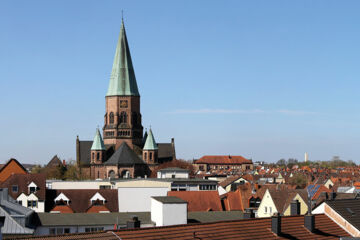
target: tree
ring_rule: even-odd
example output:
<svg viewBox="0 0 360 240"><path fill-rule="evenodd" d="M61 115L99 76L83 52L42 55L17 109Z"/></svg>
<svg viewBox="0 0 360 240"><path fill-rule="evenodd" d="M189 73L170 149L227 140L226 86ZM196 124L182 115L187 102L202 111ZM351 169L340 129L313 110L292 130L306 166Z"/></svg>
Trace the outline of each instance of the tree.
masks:
<svg viewBox="0 0 360 240"><path fill-rule="evenodd" d="M276 164L280 166L285 166L286 164L286 160L282 158L283 159L278 160Z"/></svg>
<svg viewBox="0 0 360 240"><path fill-rule="evenodd" d="M293 175L294 176L290 178L289 183L292 185L296 185L296 188L301 189L305 188L307 184L307 177L305 175L298 173L297 173Z"/></svg>

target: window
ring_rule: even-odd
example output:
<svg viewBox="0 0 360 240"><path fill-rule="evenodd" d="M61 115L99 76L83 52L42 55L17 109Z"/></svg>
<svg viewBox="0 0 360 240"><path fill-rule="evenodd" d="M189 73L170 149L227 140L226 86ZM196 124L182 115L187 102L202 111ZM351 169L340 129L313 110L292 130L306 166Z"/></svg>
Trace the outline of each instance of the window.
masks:
<svg viewBox="0 0 360 240"><path fill-rule="evenodd" d="M70 228L64 228L64 233L70 233Z"/></svg>
<svg viewBox="0 0 360 240"><path fill-rule="evenodd" d="M265 213L267 213L267 207L265 205Z"/></svg>
<svg viewBox="0 0 360 240"><path fill-rule="evenodd" d="M204 166L202 165L200 165L199 168L200 171L204 171Z"/></svg>
<svg viewBox="0 0 360 240"><path fill-rule="evenodd" d="M125 112L121 112L120 117L120 123L127 123L127 113Z"/></svg>
<svg viewBox="0 0 360 240"><path fill-rule="evenodd" d="M93 232L102 231L105 229L102 227L90 227L92 228L89 227L87 228L85 228L85 232Z"/></svg>
<svg viewBox="0 0 360 240"><path fill-rule="evenodd" d="M27 203L27 207L32 208L37 207L37 201L33 200L28 200Z"/></svg>
<svg viewBox="0 0 360 240"><path fill-rule="evenodd" d="M269 207L269 211L271 215L272 212L272 207Z"/></svg>
<svg viewBox="0 0 360 240"><path fill-rule="evenodd" d="M18 204L22 205L22 200L16 201L18 202Z"/></svg>
<svg viewBox="0 0 360 240"><path fill-rule="evenodd" d="M50 236L51 235L55 235L56 233L56 229L54 228L50 228L49 231Z"/></svg>
<svg viewBox="0 0 360 240"><path fill-rule="evenodd" d="M109 185L100 185L100 189L111 189L111 186Z"/></svg>
<svg viewBox="0 0 360 240"><path fill-rule="evenodd" d="M35 193L36 191L36 187L29 187L30 194L31 193Z"/></svg>
<svg viewBox="0 0 360 240"><path fill-rule="evenodd" d="M112 124L114 123L114 114L112 111L109 116L109 123Z"/></svg>
<svg viewBox="0 0 360 240"><path fill-rule="evenodd" d="M152 157L153 155L151 151L149 154L149 160L152 160Z"/></svg>
<svg viewBox="0 0 360 240"><path fill-rule="evenodd" d="M97 174L97 178L100 178L100 172L98 170Z"/></svg>
<svg viewBox="0 0 360 240"><path fill-rule="evenodd" d="M18 186L17 185L13 185L12 188L12 192L17 193L18 191Z"/></svg>
<svg viewBox="0 0 360 240"><path fill-rule="evenodd" d="M144 155L144 160L147 160L147 152L145 152Z"/></svg>
<svg viewBox="0 0 360 240"><path fill-rule="evenodd" d="M100 153L98 151L97 156L97 160L100 160Z"/></svg>
<svg viewBox="0 0 360 240"><path fill-rule="evenodd" d="M92 153L92 159L95 160L95 153Z"/></svg>

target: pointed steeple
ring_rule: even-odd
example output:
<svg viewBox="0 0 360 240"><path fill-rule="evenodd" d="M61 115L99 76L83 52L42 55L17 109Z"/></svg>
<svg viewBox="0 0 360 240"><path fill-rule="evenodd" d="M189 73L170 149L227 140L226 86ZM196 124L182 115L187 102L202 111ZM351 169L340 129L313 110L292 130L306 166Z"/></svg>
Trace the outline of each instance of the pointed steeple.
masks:
<svg viewBox="0 0 360 240"><path fill-rule="evenodd" d="M125 29L123 19L122 23L119 37L116 49L110 80L109 87L106 96L140 96L138 89L132 62Z"/></svg>
<svg viewBox="0 0 360 240"><path fill-rule="evenodd" d="M146 139L145 144L143 150L157 150L158 148L158 147L154 138L151 128L150 129L148 135Z"/></svg>
<svg viewBox="0 0 360 240"><path fill-rule="evenodd" d="M145 131L142 142L142 146L144 146L148 136L147 129L145 129Z"/></svg>
<svg viewBox="0 0 360 240"><path fill-rule="evenodd" d="M93 142L91 149L92 150L105 150L105 148L103 140L100 133L99 128L97 128L95 136Z"/></svg>

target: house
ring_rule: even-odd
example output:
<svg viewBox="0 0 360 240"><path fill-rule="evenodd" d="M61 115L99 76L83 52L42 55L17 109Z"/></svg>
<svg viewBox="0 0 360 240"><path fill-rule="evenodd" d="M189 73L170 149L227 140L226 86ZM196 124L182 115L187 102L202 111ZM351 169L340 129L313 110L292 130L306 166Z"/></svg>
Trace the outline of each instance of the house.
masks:
<svg viewBox="0 0 360 240"><path fill-rule="evenodd" d="M299 214L304 214L308 211L307 202L307 194L305 190L277 190L267 189L262 199L257 211L257 216L261 218L264 217L268 217L272 216L276 213L279 213L283 215L290 215L290 205L292 201L297 201L299 205Z"/></svg>
<svg viewBox="0 0 360 240"><path fill-rule="evenodd" d="M169 167L171 168L166 168L162 169L157 172L157 178L189 178L189 170L176 167Z"/></svg>
<svg viewBox="0 0 360 240"><path fill-rule="evenodd" d="M194 165L199 171L203 171L207 172L211 170L235 170L240 171L251 170L253 169L253 165L252 160L244 158L245 157L239 156L232 156L230 155L226 156L220 155L218 156L204 156L199 159L194 161Z"/></svg>
<svg viewBox="0 0 360 240"><path fill-rule="evenodd" d="M237 175L233 175L235 176L230 176L224 180L219 183L219 187L221 187L227 192L234 191L239 187L237 186L242 185L248 182L248 181L241 176Z"/></svg>
<svg viewBox="0 0 360 240"><path fill-rule="evenodd" d="M13 174L25 174L29 173L27 171L16 159L12 158L4 165L3 165L1 169L0 170L0 182L2 182L6 180L7 178Z"/></svg>
<svg viewBox="0 0 360 240"><path fill-rule="evenodd" d="M71 190L65 189L63 190L47 190L47 198L46 211L52 213L96 213L115 212L119 212L118 205L118 191L114 189L83 189Z"/></svg>
<svg viewBox="0 0 360 240"><path fill-rule="evenodd" d="M45 184L46 178L44 174L14 174L10 176L3 182L0 185L3 188L7 188L10 196L14 199L21 205L25 207L29 208L37 212L45 212L46 186Z"/></svg>

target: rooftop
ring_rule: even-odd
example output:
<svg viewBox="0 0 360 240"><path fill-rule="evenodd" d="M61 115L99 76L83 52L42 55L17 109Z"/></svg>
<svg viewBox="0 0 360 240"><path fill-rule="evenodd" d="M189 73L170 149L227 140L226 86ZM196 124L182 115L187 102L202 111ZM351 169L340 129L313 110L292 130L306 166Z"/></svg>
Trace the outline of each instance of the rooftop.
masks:
<svg viewBox="0 0 360 240"><path fill-rule="evenodd" d="M171 196L154 196L156 197L151 197L154 199L160 202L165 203L187 203L187 201L185 201L177 197Z"/></svg>

